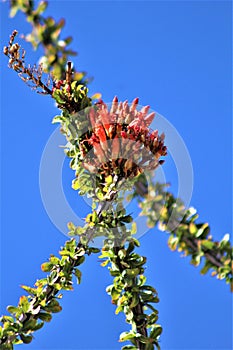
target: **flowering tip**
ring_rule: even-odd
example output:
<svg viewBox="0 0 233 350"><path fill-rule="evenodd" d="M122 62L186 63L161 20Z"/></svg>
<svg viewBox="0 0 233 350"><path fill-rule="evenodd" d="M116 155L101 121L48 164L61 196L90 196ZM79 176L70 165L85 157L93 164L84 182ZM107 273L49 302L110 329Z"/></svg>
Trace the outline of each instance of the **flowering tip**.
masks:
<svg viewBox="0 0 233 350"><path fill-rule="evenodd" d="M152 122L155 116L155 112L153 112L149 114L145 117L144 121L145 119L146 126L149 126Z"/></svg>
<svg viewBox="0 0 233 350"><path fill-rule="evenodd" d="M165 137L165 134L163 132L160 136L160 140L163 141L164 141Z"/></svg>
<svg viewBox="0 0 233 350"><path fill-rule="evenodd" d="M125 100L123 103L123 108L125 109L128 105L128 100Z"/></svg>
<svg viewBox="0 0 233 350"><path fill-rule="evenodd" d="M141 108L141 112L144 116L149 112L150 106L148 105L146 106L145 106Z"/></svg>
<svg viewBox="0 0 233 350"><path fill-rule="evenodd" d="M118 100L117 96L115 96L112 101L112 105L111 108L110 113L115 113L117 109L118 105Z"/></svg>
<svg viewBox="0 0 233 350"><path fill-rule="evenodd" d="M134 99L131 105L130 110L131 111L135 111L136 108L138 104L139 100L138 96L137 98Z"/></svg>
<svg viewBox="0 0 233 350"><path fill-rule="evenodd" d="M118 111L121 111L122 109L122 107L123 103L121 102L119 102L118 107Z"/></svg>

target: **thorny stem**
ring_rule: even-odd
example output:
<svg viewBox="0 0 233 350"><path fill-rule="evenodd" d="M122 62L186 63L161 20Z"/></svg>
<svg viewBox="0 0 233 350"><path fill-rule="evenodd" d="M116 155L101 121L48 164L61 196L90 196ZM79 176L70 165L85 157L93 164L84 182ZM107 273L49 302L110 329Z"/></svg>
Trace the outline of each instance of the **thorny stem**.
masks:
<svg viewBox="0 0 233 350"><path fill-rule="evenodd" d="M139 302L136 306L132 308L132 311L134 315L134 319L136 324L137 332L141 334L146 337L148 336L146 326L144 325L144 321L138 321L138 316L144 314L143 307L143 306L140 300ZM120 258L119 257L118 252L123 248L121 247L114 247L114 252L117 257L115 262L117 265L121 274L124 270L124 267L122 267ZM137 347L140 350L144 350L145 348L145 344L141 343L140 340L136 339Z"/></svg>

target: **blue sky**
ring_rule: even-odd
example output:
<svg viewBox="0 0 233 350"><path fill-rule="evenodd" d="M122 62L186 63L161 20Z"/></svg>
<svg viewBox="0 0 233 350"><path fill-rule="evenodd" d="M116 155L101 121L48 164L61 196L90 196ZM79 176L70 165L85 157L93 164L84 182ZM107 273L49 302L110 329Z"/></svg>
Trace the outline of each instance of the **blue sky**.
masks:
<svg viewBox="0 0 233 350"><path fill-rule="evenodd" d="M214 238L219 239L227 232L231 233L232 197L231 184L232 172L231 137L231 1L51 1L47 13L57 18L66 17L65 34L74 36L73 48L79 52L75 65L95 78L90 87L91 92L101 91L104 101L110 101L116 95L123 100L138 96L142 105L148 104L167 119L180 134L187 147L192 161L194 176L194 185L191 205L197 208L202 222L209 222ZM51 119L57 112L51 99L32 92L7 66L7 59L1 55L1 165L1 200L2 214L1 237L1 314L8 304L16 304L22 292L18 285L33 285L35 279L44 276L40 269L40 264L45 261L51 253L55 254L66 239L51 222L43 206L39 184L39 170L42 153L48 139L57 126L51 125ZM201 276L198 269L190 265L188 260L167 249L167 235L153 229L141 238L140 253L148 257L146 274L149 282L158 290L160 298L159 308L160 322L164 329L161 339L161 347L165 350L205 350L215 349L228 350L232 348L231 338L232 306L229 286L209 276ZM31 349L120 349L121 345L117 341L119 334L128 328L123 315L114 316L115 309L104 289L111 281L107 270L101 267L96 257L89 257L83 267L83 283L74 292L64 293L62 313L55 315L51 323L35 334L35 340L26 348ZM1 48L6 43L13 28L22 33L29 31L29 26L20 14L13 20L8 18L8 3L1 3ZM69 186L74 175L65 160L62 175L65 194L71 206L80 216L84 215L86 205ZM172 157L168 157L163 167L166 180L172 184L171 190L176 194L178 186L177 173ZM37 61L39 55L26 46L28 60L32 63Z"/></svg>

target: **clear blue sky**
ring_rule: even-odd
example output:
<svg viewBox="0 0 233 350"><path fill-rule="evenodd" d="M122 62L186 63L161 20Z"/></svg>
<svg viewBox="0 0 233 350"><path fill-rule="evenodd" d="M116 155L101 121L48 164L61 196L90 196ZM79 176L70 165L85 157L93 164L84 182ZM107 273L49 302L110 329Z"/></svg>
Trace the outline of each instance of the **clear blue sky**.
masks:
<svg viewBox="0 0 233 350"><path fill-rule="evenodd" d="M183 138L191 156L194 173L194 186L191 204L198 209L201 221L210 223L214 238L219 239L227 232L231 233L231 177L231 17L231 1L52 1L46 11L57 19L64 16L66 20L65 34L75 36L73 46L80 54L75 60L75 65L87 71L94 79L90 87L92 93L100 91L107 102L117 94L119 98L131 100L138 95L142 104L148 104L171 122ZM66 239L51 222L42 204L39 185L39 169L41 156L46 142L56 127L49 122L57 112L51 99L32 92L7 66L7 59L1 55L1 63L2 187L1 198L2 216L1 239L1 313L5 313L5 307L10 304L16 304L22 292L20 284L33 285L35 279L44 276L40 269L40 264L45 261L51 253L55 254ZM229 287L224 283L209 276L201 276L198 269L190 265L188 259L180 258L179 253L170 251L167 247L167 235L154 229L142 237L140 252L148 257L147 270L148 282L155 286L159 293L159 320L164 329L161 339L162 350L230 350L232 346L231 339L232 305ZM55 315L51 323L35 334L35 340L29 345L23 345L18 349L76 349L107 350L120 349L121 345L117 340L120 333L128 328L123 315L114 316L115 309L104 289L111 281L107 270L100 266L96 257L90 257L83 266L83 283L72 292L65 293L62 301L63 311ZM14 19L8 19L8 3L1 3L1 48L6 43L12 30L17 28L20 33L26 33L30 28L21 14ZM73 174L66 161L63 170L63 181L67 198L74 211L80 212L84 205L69 188ZM164 165L165 179L173 184L172 189L176 194L177 175L171 157ZM32 63L37 61L38 55L27 48L28 60Z"/></svg>

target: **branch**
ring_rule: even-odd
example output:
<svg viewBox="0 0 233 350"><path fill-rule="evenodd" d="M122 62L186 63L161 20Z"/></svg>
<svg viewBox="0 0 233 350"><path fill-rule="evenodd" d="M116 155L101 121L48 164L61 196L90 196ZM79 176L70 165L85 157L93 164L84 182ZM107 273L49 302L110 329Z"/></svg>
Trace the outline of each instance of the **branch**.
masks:
<svg viewBox="0 0 233 350"><path fill-rule="evenodd" d="M36 281L34 289L25 285L21 287L28 292L30 296L22 296L19 301L17 307L12 306L8 306L8 310L12 316L2 316L0 320L3 325L0 329L0 349L13 349L13 344L18 344L23 343L27 344L31 342L33 338L33 333L43 327L44 322L49 322L52 317L52 313L57 313L62 309L58 301L63 295L58 293L63 290L72 290L72 279L73 275L77 277L77 282L81 283L81 272L78 268L85 260L84 254L90 255L93 252L97 252L98 250L84 246L81 243L77 244L75 240L73 239L66 242L64 248L59 252L61 257L59 258L51 255L49 261L41 265L41 269L45 272L50 272L47 277Z"/></svg>
<svg viewBox="0 0 233 350"><path fill-rule="evenodd" d="M146 349L153 350L155 345L160 350L159 342L159 338L162 332L162 327L157 323L158 317L158 310L152 305L159 302L156 290L152 287L145 284L147 278L143 275L145 268L146 258L134 252L135 247L139 246L139 242L128 235L127 243L116 247L113 242L106 241L102 251L100 258L105 259L101 265L106 266L110 264L109 270L114 279L113 284L107 287L106 291L112 297L112 303L117 306L115 313L124 312L127 321L132 327L131 331L123 332L120 336L120 342L129 341L133 346L129 349L136 350L144 350ZM124 346L121 350L128 349L128 346ZM148 310L152 311L149 314Z"/></svg>
<svg viewBox="0 0 233 350"><path fill-rule="evenodd" d="M13 349L13 344L18 344L22 343L29 344L32 340L34 331L38 330L43 327L44 322L51 322L52 314L63 310L57 300L62 297L59 291L66 290L73 290L73 276L77 277L77 283L81 283L81 272L77 267L85 261L85 254L88 255L99 252L98 248L89 247L90 243L96 235L96 228L87 223L83 229L78 245L75 239L66 242L64 247L59 252L61 258L51 255L49 262L45 262L41 266L42 271L51 273L46 278L39 280L35 283L35 289L27 286L22 286L30 295L21 297L17 307L12 306L8 306L8 310L12 316L2 316L0 320L3 324L3 327L0 327L0 349ZM98 219L103 220L103 213L111 203L105 202L99 204L98 213ZM116 195L113 192L111 199Z"/></svg>
<svg viewBox="0 0 233 350"><path fill-rule="evenodd" d="M55 79L64 81L66 73L66 65L72 55L76 57L77 53L68 47L73 40L71 36L64 39L60 37L65 24L64 18L56 22L52 17L46 17L44 14L48 5L48 1L40 1L37 7L35 6L35 2L32 0L19 1L21 0L10 0L10 17L14 17L19 10L25 15L27 20L32 26L32 32L23 37L32 44L33 48L37 50L40 45L45 53L40 59L40 61L43 65L43 70L47 73L52 73ZM87 73L84 72L76 71L73 66L74 76L74 80L78 80L80 84L88 85L89 79L83 79Z"/></svg>
<svg viewBox="0 0 233 350"><path fill-rule="evenodd" d="M201 274L206 274L208 270L212 270L211 274L219 279L225 279L226 283L229 283L233 292L233 275L232 252L232 248L229 241L229 236L227 233L220 242L214 241L210 234L210 228L208 223L196 223L198 216L194 208L185 209L183 202L175 197L165 189L166 185L150 182L148 186L143 178L135 184L135 193L129 198L137 197L139 204L142 209L141 215L146 215L148 218L148 223L149 227L153 227L157 225L159 230L163 231L167 231L170 235L168 240L168 244L171 250L177 250L184 253L185 256L191 256L191 263L196 267L203 261L203 266L201 270Z"/></svg>

